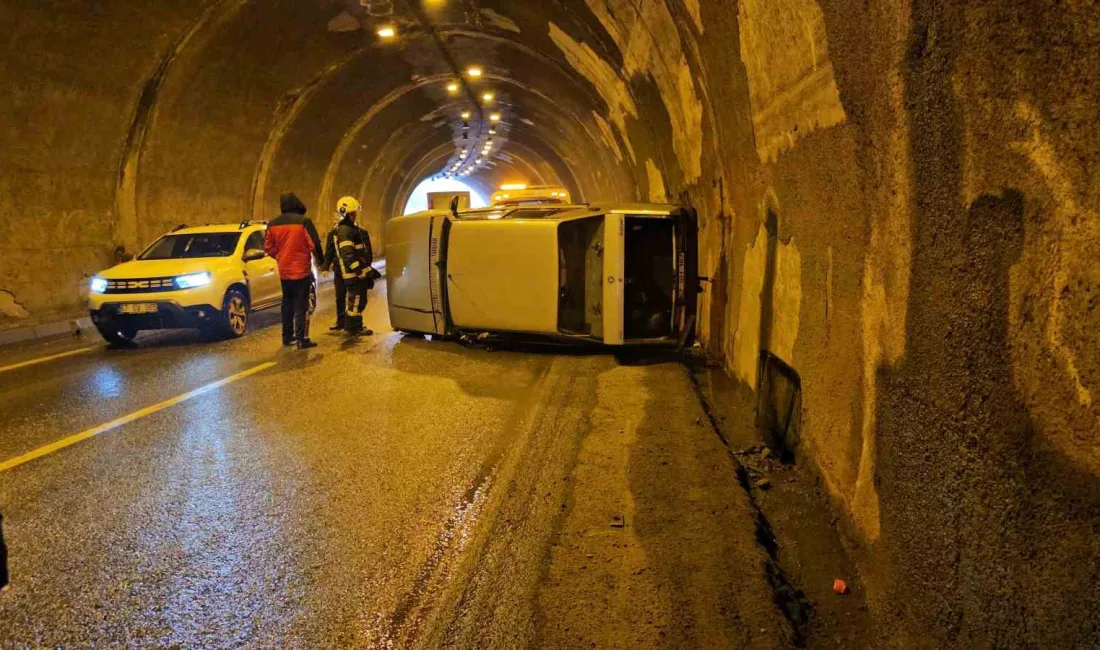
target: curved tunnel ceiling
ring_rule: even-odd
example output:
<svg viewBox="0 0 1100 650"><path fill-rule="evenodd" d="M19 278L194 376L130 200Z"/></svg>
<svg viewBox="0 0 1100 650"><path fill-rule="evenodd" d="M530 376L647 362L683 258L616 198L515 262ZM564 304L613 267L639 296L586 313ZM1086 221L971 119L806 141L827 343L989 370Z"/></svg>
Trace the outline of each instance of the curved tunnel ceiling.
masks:
<svg viewBox="0 0 1100 650"><path fill-rule="evenodd" d="M594 27L594 16L552 3L475 2L471 0L429 1L423 14L403 0L286 3L267 6L241 0L223 0L199 13L159 67L154 88L147 90L120 177L120 215L134 222L131 237L141 241L162 226L162 215L186 213L197 198L213 220L246 214L260 220L277 211L276 198L283 191L296 191L316 213L327 214L329 205L342 194L359 194L376 225L400 212L413 188L426 177L463 170L483 157L474 174L459 177L487 194L507 180L565 184L577 198L638 199L638 173L607 126L609 107L588 76L579 74L550 36L549 24L585 37L611 61L620 55ZM375 32L382 25L395 27L397 38L383 40ZM490 155L480 153L492 127L496 131ZM482 67L478 80L462 74L470 64ZM459 93L448 92L448 83L462 81ZM493 92L494 100L482 106L481 93ZM488 120L491 113L502 115L499 124ZM462 111L471 112L464 132Z"/></svg>

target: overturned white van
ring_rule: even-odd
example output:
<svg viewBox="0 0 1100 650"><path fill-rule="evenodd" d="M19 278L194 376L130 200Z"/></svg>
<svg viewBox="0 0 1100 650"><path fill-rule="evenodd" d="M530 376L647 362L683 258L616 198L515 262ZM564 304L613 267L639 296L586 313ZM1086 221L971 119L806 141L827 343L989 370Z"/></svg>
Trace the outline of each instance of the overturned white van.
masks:
<svg viewBox="0 0 1100 650"><path fill-rule="evenodd" d="M387 287L391 325L399 331L446 336L489 335L608 345L685 345L694 338L698 291L696 215L693 210L667 205L634 204L504 207L466 211L430 211L394 218L386 225Z"/></svg>

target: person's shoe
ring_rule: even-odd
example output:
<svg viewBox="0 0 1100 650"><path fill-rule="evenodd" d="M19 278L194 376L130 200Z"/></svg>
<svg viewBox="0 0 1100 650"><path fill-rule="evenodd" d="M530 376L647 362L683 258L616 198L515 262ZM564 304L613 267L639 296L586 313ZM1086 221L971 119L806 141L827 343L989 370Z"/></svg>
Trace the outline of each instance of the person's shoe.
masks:
<svg viewBox="0 0 1100 650"><path fill-rule="evenodd" d="M358 336L362 334L363 330L363 322L361 317L349 316L346 321L345 333L349 336Z"/></svg>
<svg viewBox="0 0 1100 650"><path fill-rule="evenodd" d="M373 330L372 330L368 328L363 328L359 333L360 336L370 336L374 334Z"/></svg>
<svg viewBox="0 0 1100 650"><path fill-rule="evenodd" d="M303 341L299 341L297 344L297 350L303 350L318 347L317 343L308 339Z"/></svg>
<svg viewBox="0 0 1100 650"><path fill-rule="evenodd" d="M345 321L338 321L328 329L331 331L337 331L345 329Z"/></svg>
<svg viewBox="0 0 1100 650"><path fill-rule="evenodd" d="M288 340L284 339L282 343L283 347L288 347L294 345L295 341L292 339Z"/></svg>

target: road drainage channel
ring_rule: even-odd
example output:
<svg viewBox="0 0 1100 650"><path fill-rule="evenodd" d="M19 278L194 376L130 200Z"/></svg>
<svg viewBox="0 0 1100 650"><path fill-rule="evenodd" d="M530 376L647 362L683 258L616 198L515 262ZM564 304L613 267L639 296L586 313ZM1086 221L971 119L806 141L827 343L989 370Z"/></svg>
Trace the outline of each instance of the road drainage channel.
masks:
<svg viewBox="0 0 1100 650"><path fill-rule="evenodd" d="M779 545L770 523L754 493L754 486L761 489L768 484L763 480L754 481L749 469L734 452L729 434L725 430L713 407L713 403L700 383L697 368L693 369L689 364L687 372L705 413L713 428L726 447L730 458L734 463L738 483L746 493L754 513L755 537L758 544L766 553L765 578L772 592L772 601L790 625L790 643L793 647L806 648L806 635L814 610L814 604L794 582L780 562Z"/></svg>

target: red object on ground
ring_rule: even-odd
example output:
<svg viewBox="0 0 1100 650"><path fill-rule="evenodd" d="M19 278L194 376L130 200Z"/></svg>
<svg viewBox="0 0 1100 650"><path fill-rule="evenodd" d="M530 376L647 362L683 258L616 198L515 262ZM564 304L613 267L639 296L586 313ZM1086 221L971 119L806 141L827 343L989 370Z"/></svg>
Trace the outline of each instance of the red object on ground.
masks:
<svg viewBox="0 0 1100 650"><path fill-rule="evenodd" d="M840 595L844 595L849 592L849 588L847 583L843 580L838 578L834 580L833 586L833 590L836 594Z"/></svg>

